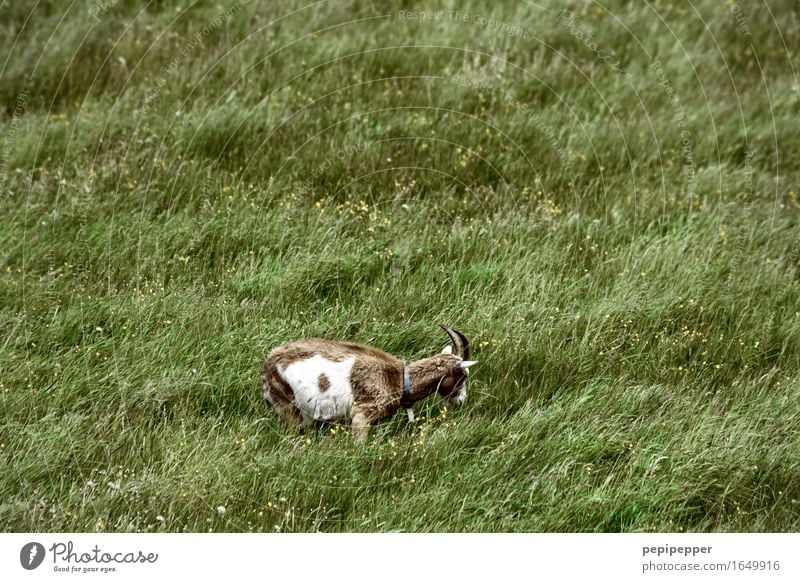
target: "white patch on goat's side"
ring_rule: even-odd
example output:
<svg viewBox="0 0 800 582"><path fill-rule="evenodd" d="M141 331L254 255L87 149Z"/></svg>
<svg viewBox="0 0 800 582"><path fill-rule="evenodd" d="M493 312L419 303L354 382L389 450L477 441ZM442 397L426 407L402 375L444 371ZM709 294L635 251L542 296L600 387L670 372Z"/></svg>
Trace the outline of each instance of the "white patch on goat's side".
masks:
<svg viewBox="0 0 800 582"><path fill-rule="evenodd" d="M309 358L292 363L283 370L279 370L282 377L291 387L295 395L295 401L304 418L329 421L350 418L353 397L350 379L355 355L338 362L326 359L319 354ZM324 374L327 378L330 385L324 392L319 387L319 377Z"/></svg>

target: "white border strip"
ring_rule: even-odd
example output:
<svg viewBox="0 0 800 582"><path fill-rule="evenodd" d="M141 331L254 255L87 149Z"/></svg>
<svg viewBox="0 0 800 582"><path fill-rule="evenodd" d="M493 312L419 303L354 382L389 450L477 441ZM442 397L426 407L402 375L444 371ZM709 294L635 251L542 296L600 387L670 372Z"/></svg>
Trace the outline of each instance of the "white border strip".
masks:
<svg viewBox="0 0 800 582"><path fill-rule="evenodd" d="M359 534L30 534L0 534L0 580L174 580L188 577L268 580L381 581L409 582L440 577L494 582L510 578L525 580L680 580L800 580L800 534ZM40 563L36 568L26 571L21 562Z"/></svg>

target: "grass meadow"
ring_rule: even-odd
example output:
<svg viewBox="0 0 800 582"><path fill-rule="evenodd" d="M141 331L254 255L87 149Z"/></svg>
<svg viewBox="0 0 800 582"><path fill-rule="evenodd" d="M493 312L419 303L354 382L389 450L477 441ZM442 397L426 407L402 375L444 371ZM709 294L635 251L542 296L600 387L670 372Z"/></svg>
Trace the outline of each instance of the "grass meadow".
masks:
<svg viewBox="0 0 800 582"><path fill-rule="evenodd" d="M528 2L182 1L0 0L0 529L4 531L329 531L496 532L800 531L800 117L797 2ZM377 425L365 444L354 443L345 425L292 434L262 402L258 375L266 352L287 340L316 336L366 342L411 360L437 353L447 342L440 321L466 333L476 360L465 405L443 410L434 396L417 407L418 423L409 427L402 413Z"/></svg>

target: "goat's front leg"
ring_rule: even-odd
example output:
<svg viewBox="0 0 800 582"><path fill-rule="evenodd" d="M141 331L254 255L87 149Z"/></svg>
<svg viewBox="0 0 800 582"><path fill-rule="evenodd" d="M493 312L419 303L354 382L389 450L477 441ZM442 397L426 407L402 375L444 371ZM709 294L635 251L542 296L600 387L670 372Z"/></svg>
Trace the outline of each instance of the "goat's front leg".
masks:
<svg viewBox="0 0 800 582"><path fill-rule="evenodd" d="M368 415L367 411L359 407L354 407L352 417L352 428L356 441L363 442L368 435L370 424L371 426L371 420Z"/></svg>

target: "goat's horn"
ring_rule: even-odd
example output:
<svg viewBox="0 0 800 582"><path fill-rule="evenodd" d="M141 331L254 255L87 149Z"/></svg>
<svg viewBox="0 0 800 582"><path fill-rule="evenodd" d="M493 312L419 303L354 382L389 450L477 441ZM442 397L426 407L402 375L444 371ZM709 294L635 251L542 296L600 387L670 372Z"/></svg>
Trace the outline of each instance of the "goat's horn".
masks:
<svg viewBox="0 0 800 582"><path fill-rule="evenodd" d="M462 333L443 324L439 326L448 334L455 349L456 354L463 359L469 359L469 343L466 337Z"/></svg>

